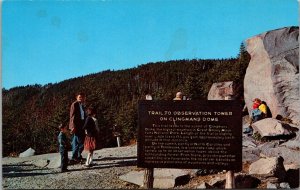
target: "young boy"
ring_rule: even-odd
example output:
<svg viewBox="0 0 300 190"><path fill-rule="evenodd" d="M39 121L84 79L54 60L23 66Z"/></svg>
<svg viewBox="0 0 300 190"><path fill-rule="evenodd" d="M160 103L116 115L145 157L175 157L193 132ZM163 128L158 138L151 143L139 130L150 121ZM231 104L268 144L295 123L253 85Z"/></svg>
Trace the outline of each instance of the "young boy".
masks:
<svg viewBox="0 0 300 190"><path fill-rule="evenodd" d="M62 124L60 124L59 127L60 132L58 136L59 147L59 151L61 156L61 172L65 172L69 170L67 168L68 164L68 157L67 142L67 138L66 133L67 135L68 130L66 126Z"/></svg>

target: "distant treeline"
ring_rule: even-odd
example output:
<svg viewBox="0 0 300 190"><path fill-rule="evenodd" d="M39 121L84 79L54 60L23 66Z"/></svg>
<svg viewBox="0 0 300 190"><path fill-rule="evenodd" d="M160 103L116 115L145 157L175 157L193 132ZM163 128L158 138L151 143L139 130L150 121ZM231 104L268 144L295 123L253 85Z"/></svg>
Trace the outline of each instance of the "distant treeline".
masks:
<svg viewBox="0 0 300 190"><path fill-rule="evenodd" d="M169 100L173 99L175 92L179 90L192 99L207 99L207 94L213 82L234 81L241 86L240 91L242 95L243 80L250 57L246 52L243 44L241 44L239 53L236 58L203 60L199 59L187 60L177 60L144 64L134 68L117 71L113 71L109 70L63 81L55 84L39 85L30 85L21 87L17 87L7 90L2 88L3 96L3 155L7 156L14 153L19 153L30 147L36 150L37 154L52 152L57 152L57 141L58 127L59 123L68 124L70 104L75 100L75 93L81 91L87 93L87 105L92 105L96 107L97 111L97 116L101 130L100 143L103 147L110 147L116 145L116 140L112 133L112 129L115 124L119 127L123 144L127 144L136 139L137 131L137 104L138 100L145 99L145 95L149 93L157 100Z"/></svg>

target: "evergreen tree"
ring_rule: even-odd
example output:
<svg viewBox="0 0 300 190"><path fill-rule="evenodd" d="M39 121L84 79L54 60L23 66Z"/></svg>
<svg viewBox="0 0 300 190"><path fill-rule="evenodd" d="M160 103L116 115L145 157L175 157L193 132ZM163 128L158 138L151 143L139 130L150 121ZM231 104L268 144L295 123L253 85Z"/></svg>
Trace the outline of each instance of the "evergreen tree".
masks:
<svg viewBox="0 0 300 190"><path fill-rule="evenodd" d="M74 94L81 90L87 94L87 105L93 105L97 110L97 117L100 129L100 139L102 147L108 147L115 146L116 141L112 134L112 128L116 123L121 129L123 144L129 143L131 140L136 138L137 124L137 106L138 100L145 99L145 93L150 92L155 100L172 100L175 94L178 90L182 91L189 97L193 99L207 99L207 95L212 83L233 80L242 85L245 72L250 59L249 55L245 49L245 45L241 43L239 56L235 59L201 60L177 60L145 64L135 68L117 71L111 71L109 70L84 76L66 80L59 83L44 85L31 85L9 89L3 89L3 154L6 156L13 152L19 153L30 147L35 147L38 153L46 153L50 151L56 151L57 145L57 127L59 123L68 123L69 117L69 107L74 100Z"/></svg>

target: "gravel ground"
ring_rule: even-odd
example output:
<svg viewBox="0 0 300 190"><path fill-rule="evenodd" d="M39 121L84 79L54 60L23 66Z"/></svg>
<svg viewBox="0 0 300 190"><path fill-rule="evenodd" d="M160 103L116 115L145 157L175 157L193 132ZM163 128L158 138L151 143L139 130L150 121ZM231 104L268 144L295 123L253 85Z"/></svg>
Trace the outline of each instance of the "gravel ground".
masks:
<svg viewBox="0 0 300 190"><path fill-rule="evenodd" d="M121 180L118 177L132 171L144 170L141 168L137 168L137 154L136 145L117 148L108 148L95 151L94 156L94 163L93 167L87 168L80 164L77 164L68 166L69 171L61 174L59 168L53 169L47 167L47 162L43 162L46 160L54 160L60 155L57 153L47 154L34 156L23 158L9 158L7 157L2 159L2 166L3 172L2 184L4 189L142 189L138 186ZM177 186L173 189L195 189L204 181L208 183L213 177L224 177L224 172L219 174L202 176L191 175L193 176L187 184ZM36 163L46 163L44 167L38 167ZM244 165L245 173L247 170L248 165ZM69 157L71 156L71 152L69 152ZM83 157L86 156L84 152Z"/></svg>
<svg viewBox="0 0 300 190"><path fill-rule="evenodd" d="M61 173L60 174L59 169L50 169L46 167L38 167L32 164L33 160L47 158L47 155L39 156L33 156L30 158L6 158L2 160L3 168L3 177L2 182L4 189L121 189L136 189L140 187L123 181L120 181L118 177L131 171L137 169L136 164L136 146L128 146L130 147L112 148L99 150L95 152L94 159L94 163L93 167L87 168L80 164L72 165L68 166L69 172ZM53 154L49 154L49 156L53 156Z"/></svg>

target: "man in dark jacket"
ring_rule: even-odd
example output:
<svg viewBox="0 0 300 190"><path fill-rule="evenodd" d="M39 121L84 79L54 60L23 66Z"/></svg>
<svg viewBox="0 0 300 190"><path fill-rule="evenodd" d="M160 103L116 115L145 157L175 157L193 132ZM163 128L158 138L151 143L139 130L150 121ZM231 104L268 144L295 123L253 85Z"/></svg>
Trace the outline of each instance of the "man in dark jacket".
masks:
<svg viewBox="0 0 300 190"><path fill-rule="evenodd" d="M83 93L78 93L76 96L76 101L72 103L70 110L70 117L69 128L72 134L73 134L72 141L72 162L78 162L83 161L81 153L82 154L84 146L84 142L85 134L83 128L83 124L84 126L86 116L84 106L83 104L85 100L85 94Z"/></svg>

